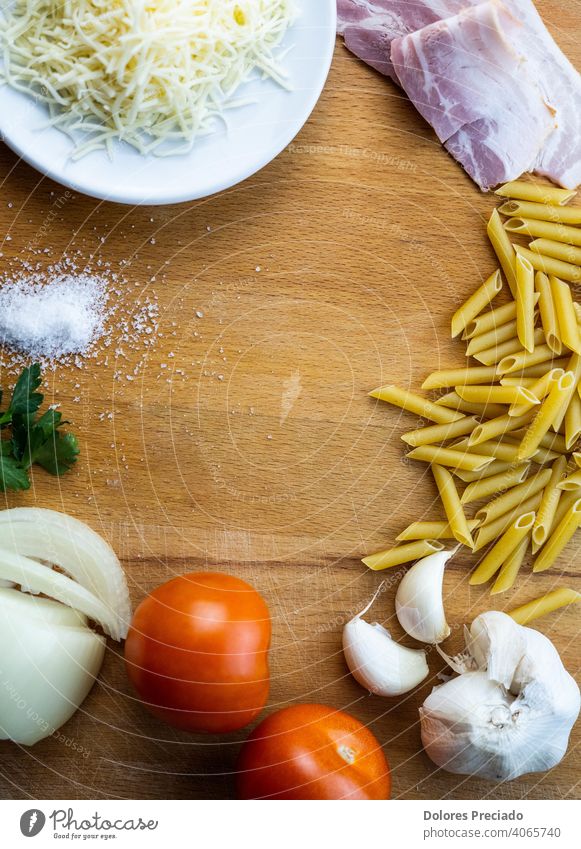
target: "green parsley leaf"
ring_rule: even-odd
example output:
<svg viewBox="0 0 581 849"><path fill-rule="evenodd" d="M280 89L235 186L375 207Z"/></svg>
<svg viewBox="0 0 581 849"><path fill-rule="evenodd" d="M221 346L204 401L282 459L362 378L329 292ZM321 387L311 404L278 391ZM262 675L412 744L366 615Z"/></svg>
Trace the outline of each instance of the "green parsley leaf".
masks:
<svg viewBox="0 0 581 849"><path fill-rule="evenodd" d="M30 482L27 473L13 457L5 455L4 450L0 454L0 491L13 490L27 490L30 486Z"/></svg>

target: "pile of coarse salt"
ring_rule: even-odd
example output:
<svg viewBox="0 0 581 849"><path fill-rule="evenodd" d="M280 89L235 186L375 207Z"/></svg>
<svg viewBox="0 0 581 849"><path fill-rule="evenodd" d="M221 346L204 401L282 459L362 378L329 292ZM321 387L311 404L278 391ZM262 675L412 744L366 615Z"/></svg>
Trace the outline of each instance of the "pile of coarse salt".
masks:
<svg viewBox="0 0 581 849"><path fill-rule="evenodd" d="M104 278L86 273L79 274L61 273L48 280L39 279L39 275L21 276L9 282L4 281L0 291L0 342L38 360L61 361L69 355L85 355L103 334L107 315L107 284Z"/></svg>

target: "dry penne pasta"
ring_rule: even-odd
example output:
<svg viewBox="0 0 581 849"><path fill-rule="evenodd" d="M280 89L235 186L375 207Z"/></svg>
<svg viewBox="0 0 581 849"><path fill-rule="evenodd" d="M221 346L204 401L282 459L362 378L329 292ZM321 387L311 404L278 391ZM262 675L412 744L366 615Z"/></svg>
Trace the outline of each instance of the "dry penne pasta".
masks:
<svg viewBox="0 0 581 849"><path fill-rule="evenodd" d="M449 440L470 433L479 421L476 416L462 418L450 423L425 427L404 433L401 437L403 441L414 447L429 444L437 443Z"/></svg>
<svg viewBox="0 0 581 849"><path fill-rule="evenodd" d="M512 218L505 222L504 226L507 231L513 233L523 233L527 235L575 245L581 245L581 229L563 224L533 219L521 218Z"/></svg>
<svg viewBox="0 0 581 849"><path fill-rule="evenodd" d="M495 595L508 590L513 586L528 550L530 542L530 530L514 550L507 558L502 565L495 582L492 587L491 591L491 595Z"/></svg>
<svg viewBox="0 0 581 849"><path fill-rule="evenodd" d="M469 438L469 446L475 446L499 436L522 427L530 422L535 413L531 412L521 416L510 416L507 414L491 419L476 426Z"/></svg>
<svg viewBox="0 0 581 849"><path fill-rule="evenodd" d="M530 377L540 377L544 375L546 371L552 368L559 368L567 370L570 358L568 356L564 356L549 362L544 362L534 366L531 366L516 373L525 378Z"/></svg>
<svg viewBox="0 0 581 849"><path fill-rule="evenodd" d="M562 342L560 336L559 327L548 276L541 271L537 271L535 275L535 287L539 296L539 309L542 327L545 335L546 343L553 352L559 356L562 352Z"/></svg>
<svg viewBox="0 0 581 849"><path fill-rule="evenodd" d="M460 307L454 314L451 321L451 336L455 337L464 331L468 323L474 319L499 294L502 289L502 282L500 271L497 270L480 286L476 290Z"/></svg>
<svg viewBox="0 0 581 849"><path fill-rule="evenodd" d="M516 318L498 327L477 335L470 339L466 349L466 356L471 356L490 349L494 349L504 342L511 341L515 339L517 335L517 327Z"/></svg>
<svg viewBox="0 0 581 849"><path fill-rule="evenodd" d="M581 379L581 356L574 352L569 359L565 371L573 373L573 380L569 385L567 391L564 396L562 405L552 425L556 432L561 431L561 426L564 422L566 411L572 398L575 393Z"/></svg>
<svg viewBox="0 0 581 849"><path fill-rule="evenodd" d="M535 350L531 352L523 350L518 352L504 357L496 366L499 375L508 374L524 370L531 366L547 363L546 371L552 364L551 362L554 358L554 353L547 344L535 346Z"/></svg>
<svg viewBox="0 0 581 849"><path fill-rule="evenodd" d="M549 275L549 280L554 307L556 312L560 338L563 344L572 351L577 353L581 353L581 339L575 311L573 307L573 303L570 286L553 275Z"/></svg>
<svg viewBox="0 0 581 849"><path fill-rule="evenodd" d="M362 562L372 570L375 571L386 569L422 558L432 553L443 550L444 546L440 541L428 539L429 540L419 540L395 547L391 549L370 555L362 559Z"/></svg>
<svg viewBox="0 0 581 849"><path fill-rule="evenodd" d="M513 199L537 202L553 205L563 206L576 196L576 191L558 188L544 184L535 183L523 181L512 181L505 184L495 191L496 195Z"/></svg>
<svg viewBox="0 0 581 849"><path fill-rule="evenodd" d="M577 282L581 281L581 267L552 257L548 257L518 245L514 245L515 251L529 260L534 269L548 274L552 274L564 280L571 282Z"/></svg>
<svg viewBox="0 0 581 849"><path fill-rule="evenodd" d="M489 404L485 405L472 403L464 401L458 396L456 392L450 392L438 399L435 403L438 405L442 405L461 412L478 416L488 417L492 417L504 414L505 410L502 406L494 404Z"/></svg>
<svg viewBox="0 0 581 849"><path fill-rule="evenodd" d="M454 471L454 475L464 482L469 483L487 478L507 471L513 467L513 463L510 463L498 460L493 460L489 465L478 471L471 471L456 469Z"/></svg>
<svg viewBox="0 0 581 849"><path fill-rule="evenodd" d="M504 492L522 483L525 479L528 471L530 467L527 463L516 466L510 466L509 469L498 474L475 481L468 485L461 497L461 503L466 504Z"/></svg>
<svg viewBox="0 0 581 849"><path fill-rule="evenodd" d="M572 473L563 479L561 481L558 485L558 489L566 492L577 491L581 486L581 469L578 470Z"/></svg>
<svg viewBox="0 0 581 849"><path fill-rule="evenodd" d="M549 391L552 381L560 377L563 372L560 368L548 372L542 377L535 381L528 391L531 396L535 399L535 404L539 403L545 398ZM533 405L528 401L521 404L513 404L509 409L508 413L512 416L518 416L523 415L531 409Z"/></svg>
<svg viewBox="0 0 581 849"><path fill-rule="evenodd" d="M448 522L452 529L455 539L459 542L469 547L473 547L474 542L469 528L462 504L461 504L454 480L449 471L442 466L436 464L431 466L433 474Z"/></svg>
<svg viewBox="0 0 581 849"><path fill-rule="evenodd" d="M536 512L541 500L541 493L539 492L534 495L508 513L503 515L491 522L478 528L475 537L475 545L473 551L477 551L497 539L505 532L507 528L521 516L530 512Z"/></svg>
<svg viewBox="0 0 581 849"><path fill-rule="evenodd" d="M570 401L565 414L565 437L568 450L571 450L578 440L581 435L581 399L578 393L574 393Z"/></svg>
<svg viewBox="0 0 581 849"><path fill-rule="evenodd" d="M495 544L485 556L469 579L469 585L480 585L490 580L501 567L506 560L515 550L529 533L534 523L535 513L531 511L520 516L512 522Z"/></svg>
<svg viewBox="0 0 581 849"><path fill-rule="evenodd" d="M429 419L439 424L448 423L463 418L463 414L438 405L428 399L392 385L387 385L370 392L370 396L397 406L420 417Z"/></svg>
<svg viewBox="0 0 581 849"><path fill-rule="evenodd" d="M581 498L581 489L576 489L578 490L566 491L561 490L561 497L559 501L555 515L551 532L558 526L577 499Z"/></svg>
<svg viewBox="0 0 581 849"><path fill-rule="evenodd" d="M515 296L516 288L515 261L516 257L515 250L507 233L504 228L500 217L496 208L492 213L487 226L487 233L490 241L499 261L513 297Z"/></svg>
<svg viewBox="0 0 581 849"><path fill-rule="evenodd" d="M534 307L534 298L535 294L534 283L534 270L529 261L521 255L517 255L515 262L516 283L517 327L517 335L523 348L530 352L534 351L535 344L534 339L534 324L535 320Z"/></svg>
<svg viewBox="0 0 581 849"><path fill-rule="evenodd" d="M499 212L508 217L522 217L572 225L581 224L581 207L577 206L573 207L560 207L547 204L524 201L512 200L514 201L507 201L499 207Z"/></svg>
<svg viewBox="0 0 581 849"><path fill-rule="evenodd" d="M575 385L575 377L573 372L566 372L557 380L553 380L549 393L542 403L538 412L524 434L518 453L518 459L523 460L530 458L538 448L544 435L546 435L551 425L555 420L561 409L572 384Z"/></svg>
<svg viewBox="0 0 581 849"><path fill-rule="evenodd" d="M515 463L517 458L519 442L511 442L506 436L502 440L496 439L492 439L474 446L469 445L469 437L462 439L450 446L455 450L464 450L472 452L476 452L491 457L504 463Z"/></svg>
<svg viewBox="0 0 581 849"><path fill-rule="evenodd" d="M476 471L483 468L492 462L493 458L488 456L467 452L457 451L453 449L438 446L428 445L416 447L406 455L409 458L431 463L435 463L457 469L464 469L470 471Z"/></svg>
<svg viewBox="0 0 581 849"><path fill-rule="evenodd" d="M422 384L422 389L427 390L437 389L461 385L469 385L481 383L489 383L495 379L496 375L496 367L468 367L470 368L458 369L440 370L432 372Z"/></svg>
<svg viewBox="0 0 581 849"><path fill-rule="evenodd" d="M581 601L581 593L569 588L559 588L518 607L508 613L519 625L526 625L532 621L563 607Z"/></svg>
<svg viewBox="0 0 581 849"><path fill-rule="evenodd" d="M551 469L543 469L530 477L522 483L508 490L494 499L477 511L475 518L486 524L509 512L540 491L547 485L551 477Z"/></svg>
<svg viewBox="0 0 581 849"><path fill-rule="evenodd" d="M528 246L530 250L548 257L552 257L571 264L581 265L581 248L568 244L547 239L537 239L530 242Z"/></svg>
<svg viewBox="0 0 581 849"><path fill-rule="evenodd" d="M412 523L396 537L396 542L426 539L454 539L454 533L451 527L447 521L418 521ZM474 519L467 519L468 528L471 532L479 526L479 522Z"/></svg>
<svg viewBox="0 0 581 849"><path fill-rule="evenodd" d="M517 386L475 385L467 386L456 386L455 390L461 399L471 402L480 403L485 405L491 402L499 404L529 403L534 405L539 403L539 399L534 396L530 391L523 387Z"/></svg>
<svg viewBox="0 0 581 849"><path fill-rule="evenodd" d="M488 348L477 352L472 355L477 361L487 366L492 366L497 364L506 357L521 351L522 347L519 339L515 336L513 338L492 346ZM544 332L540 329L536 331L538 338L538 345L544 342Z"/></svg>
<svg viewBox="0 0 581 849"><path fill-rule="evenodd" d="M501 385L512 386L523 386L526 388L531 389L537 382L538 378L532 377L516 377L512 375L501 376L500 381L499 381Z"/></svg>
<svg viewBox="0 0 581 849"><path fill-rule="evenodd" d="M468 324L463 335L464 339L471 339L475 336L480 335L486 332L499 328L506 323L516 319L516 305L514 301L481 314Z"/></svg>
<svg viewBox="0 0 581 849"><path fill-rule="evenodd" d="M572 537L581 522L581 498L578 498L567 511L559 523L554 529L538 555L533 566L533 572L537 573L545 570L551 567Z"/></svg>
<svg viewBox="0 0 581 849"><path fill-rule="evenodd" d="M552 465L550 478L544 489L532 532L532 546L534 554L544 544L551 531L561 496L561 491L558 486L562 480L567 466L567 460L565 456L560 456Z"/></svg>

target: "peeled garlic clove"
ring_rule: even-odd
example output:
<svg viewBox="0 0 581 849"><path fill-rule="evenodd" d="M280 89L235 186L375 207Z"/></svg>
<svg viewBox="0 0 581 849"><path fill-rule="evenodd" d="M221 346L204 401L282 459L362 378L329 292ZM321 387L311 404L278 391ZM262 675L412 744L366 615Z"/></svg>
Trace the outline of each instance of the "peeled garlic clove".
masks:
<svg viewBox="0 0 581 849"><path fill-rule="evenodd" d="M473 621L467 646L479 668L465 673L434 689L420 710L422 742L427 753L436 764L451 772L475 775L497 781L510 780L527 773L547 770L557 764L565 754L571 729L579 713L581 700L578 685L565 669L553 644L539 632L516 624L505 614L492 610Z"/></svg>
<svg viewBox="0 0 581 849"><path fill-rule="evenodd" d="M395 599L396 615L403 629L411 636L420 641L432 644L441 643L450 633L450 629L446 621L443 603L442 590L444 569L455 550L434 553L416 562L405 574L399 585Z"/></svg>
<svg viewBox="0 0 581 849"><path fill-rule="evenodd" d="M381 586L365 609L344 626L343 633L343 649L346 661L350 671L359 684L374 694L388 697L401 695L408 692L420 683L429 673L425 652L421 650L413 650L399 644L392 639L386 629L377 623L370 624L361 618L369 609L381 590Z"/></svg>

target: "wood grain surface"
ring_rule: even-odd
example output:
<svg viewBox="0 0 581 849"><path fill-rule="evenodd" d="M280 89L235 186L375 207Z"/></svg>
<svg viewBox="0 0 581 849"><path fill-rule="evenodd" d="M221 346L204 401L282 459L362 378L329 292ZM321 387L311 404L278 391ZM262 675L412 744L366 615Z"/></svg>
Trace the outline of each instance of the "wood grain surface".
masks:
<svg viewBox="0 0 581 849"><path fill-rule="evenodd" d="M417 711L443 665L430 651L431 678L415 691L395 701L368 696L347 673L341 653L341 625L365 604L381 579L361 565L360 556L390 545L408 521L441 515L430 474L422 464L404 462L400 433L413 427L415 418L368 398L367 391L387 381L418 389L428 370L465 362L463 347L449 340L450 313L496 266L484 229L495 198L481 193L439 146L430 130L394 86L358 62L338 43L328 85L308 125L280 157L255 177L219 196L175 207L131 209L65 193L0 146L0 270L32 248L48 251L35 258L46 264L66 255L108 262L125 277L117 297L126 311L147 296L159 305L159 333L151 346L112 346L108 363L88 361L83 369L60 367L46 375L47 396L62 407L81 438L82 454L76 470L58 481L39 471L29 492L1 498L7 506L34 504L66 511L90 523L110 541L121 557L136 605L151 588L177 574L208 568L232 572L252 582L267 598L273 617L272 684L267 712L294 702L315 701L344 708L369 725L384 745L392 766L395 799L579 798L581 724L576 725L565 760L553 771L498 785L438 771L421 749ZM220 738L181 734L150 717L136 701L124 672L121 648L110 641L102 674L85 704L57 736L28 749L0 742L0 796L7 798L232 798L234 761L245 732ZM445 603L453 634L445 646L452 652L461 646L461 625L497 603L506 610L554 586L561 578L555 569L533 578L527 566L514 591L492 603L486 588L469 588L467 578L473 558L465 552L454 559L445 576ZM569 56L581 67L580 2L545 2L539 8ZM536 623L553 639L570 671L580 677L579 610L570 608ZM400 639L392 602L399 571L394 569L375 615ZM578 585L578 539L559 561L568 585ZM10 355L5 353L0 382L10 383Z"/></svg>

